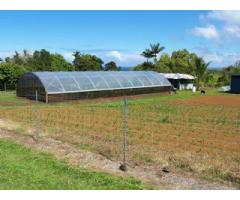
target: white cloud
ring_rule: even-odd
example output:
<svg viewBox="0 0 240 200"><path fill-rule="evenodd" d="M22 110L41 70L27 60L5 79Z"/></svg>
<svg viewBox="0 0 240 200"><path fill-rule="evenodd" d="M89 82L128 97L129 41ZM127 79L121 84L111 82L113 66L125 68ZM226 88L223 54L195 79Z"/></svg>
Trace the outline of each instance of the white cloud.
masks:
<svg viewBox="0 0 240 200"><path fill-rule="evenodd" d="M119 60L119 61L123 60L123 58L122 54L118 51L114 51L116 50L108 52L107 51L107 56L113 57Z"/></svg>
<svg viewBox="0 0 240 200"><path fill-rule="evenodd" d="M119 65L126 66L132 66L141 63L145 60L140 54L124 52L122 52L115 50L110 51L106 52L105 57L107 57L103 60L110 61L108 60L113 60L117 62Z"/></svg>
<svg viewBox="0 0 240 200"><path fill-rule="evenodd" d="M74 52L65 52L61 53L62 55L67 61L72 62L74 58L73 53Z"/></svg>
<svg viewBox="0 0 240 200"><path fill-rule="evenodd" d="M192 29L192 33L197 36L203 37L207 39L217 39L219 38L219 34L215 26L213 25L208 25L204 27L194 27L196 28Z"/></svg>
<svg viewBox="0 0 240 200"><path fill-rule="evenodd" d="M214 64L221 64L225 61L224 60L223 56L215 52L209 54L205 54L201 55L204 59L206 62L212 62Z"/></svg>
<svg viewBox="0 0 240 200"><path fill-rule="evenodd" d="M225 40L231 41L231 40L235 42L235 39L239 39L240 37L240 11L236 11L226 10L224 11L209 11L207 14L199 16L202 21L200 22L209 23L213 24L205 27L197 27L193 29L192 33L196 35L197 36L201 36L207 39L220 38L221 36L222 41L227 41ZM215 25L217 25L217 29Z"/></svg>
<svg viewBox="0 0 240 200"><path fill-rule="evenodd" d="M217 49L210 49L207 47L198 47L194 48L194 50L199 56L203 57L206 62L211 62L211 66L214 67L224 67L230 65L234 63L238 60L240 59L240 53L238 52L232 51L228 51L224 52Z"/></svg>
<svg viewBox="0 0 240 200"><path fill-rule="evenodd" d="M0 51L0 58L5 59L7 57L11 57L15 54L14 53L13 51Z"/></svg>
<svg viewBox="0 0 240 200"><path fill-rule="evenodd" d="M240 11L236 11L226 10L224 11L210 11L205 17L205 18L209 18L210 19L222 21L229 24L240 24Z"/></svg>
<svg viewBox="0 0 240 200"><path fill-rule="evenodd" d="M236 25L227 25L224 27L224 31L227 35L232 36L239 38L240 38L240 27Z"/></svg>
<svg viewBox="0 0 240 200"><path fill-rule="evenodd" d="M234 52L227 52L221 53L223 52L216 52L218 51L207 54L202 54L204 55L199 54L204 58L205 61L213 63L211 64L214 68L214 66L221 67L225 67L234 64L240 57L240 53Z"/></svg>

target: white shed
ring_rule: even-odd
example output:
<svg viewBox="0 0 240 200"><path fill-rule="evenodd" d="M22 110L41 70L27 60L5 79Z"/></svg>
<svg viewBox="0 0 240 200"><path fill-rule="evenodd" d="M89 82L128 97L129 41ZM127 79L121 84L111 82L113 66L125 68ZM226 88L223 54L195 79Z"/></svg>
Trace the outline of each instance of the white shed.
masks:
<svg viewBox="0 0 240 200"><path fill-rule="evenodd" d="M174 73L161 73L162 75L170 81L173 87L178 89L181 90L192 90L193 86L193 82L195 78L194 76L188 74Z"/></svg>

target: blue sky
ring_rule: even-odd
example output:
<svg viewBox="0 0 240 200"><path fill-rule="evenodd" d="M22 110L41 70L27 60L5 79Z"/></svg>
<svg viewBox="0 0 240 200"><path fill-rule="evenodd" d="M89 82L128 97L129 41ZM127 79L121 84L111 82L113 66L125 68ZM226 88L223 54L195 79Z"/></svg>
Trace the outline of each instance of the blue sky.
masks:
<svg viewBox="0 0 240 200"><path fill-rule="evenodd" d="M132 66L144 61L140 54L149 44L158 42L162 45L166 47L165 52L170 53L175 50L186 48L190 51L195 52L204 57L205 61L212 61L211 67L222 67L233 63L240 58L240 11L0 11L0 57L5 57L13 54L14 50L21 51L25 48L31 52L35 50L44 48L51 51L60 53L68 60L72 60L72 52L77 50L83 53L90 53L99 56L106 62L113 60L122 66Z"/></svg>

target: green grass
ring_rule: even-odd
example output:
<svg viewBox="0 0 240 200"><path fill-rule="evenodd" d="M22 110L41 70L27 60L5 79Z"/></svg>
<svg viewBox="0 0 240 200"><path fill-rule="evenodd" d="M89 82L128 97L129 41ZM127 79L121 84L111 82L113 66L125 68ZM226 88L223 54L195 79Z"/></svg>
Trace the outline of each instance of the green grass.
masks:
<svg viewBox="0 0 240 200"><path fill-rule="evenodd" d="M28 100L23 98L20 98L16 97L15 91L4 92L0 91L0 108L7 107L11 107L27 105L27 104L32 103Z"/></svg>
<svg viewBox="0 0 240 200"><path fill-rule="evenodd" d="M106 173L94 172L67 165L65 162L57 160L51 155L45 153L37 152L8 140L0 140L0 155L1 159L0 164L0 189L143 189L141 182L133 178L127 178L129 179L114 176Z"/></svg>
<svg viewBox="0 0 240 200"><path fill-rule="evenodd" d="M177 95L166 95L168 94L151 95L132 99L130 96L128 99L128 104L131 105L137 105L141 104L152 105L158 104L161 102L168 102L174 100L189 99L197 96L201 96L200 92L192 93L192 91L188 91L184 90L186 91L177 91ZM108 98L107 97L105 101L100 101L99 103L98 99L94 99L91 101L73 101L73 105L68 102L53 103L47 104L40 102L40 106L47 107L53 107L76 106L83 106L104 107L121 107L123 102L122 102L121 98L108 100ZM30 100L24 98L16 97L15 91L11 91L7 92L0 92L0 109L3 108L13 108L16 106L23 106L27 105L34 104L34 101ZM225 93L221 92L214 88L210 88L206 90L206 94L204 95L218 95L231 96L235 96L236 94Z"/></svg>
<svg viewBox="0 0 240 200"><path fill-rule="evenodd" d="M177 91L177 94L172 95L164 94L160 94L152 95L136 98L128 98L128 105L163 105L164 103L168 103L171 101L188 99L200 96L203 96L199 91L195 93L189 90L184 90L180 91ZM124 101L120 100L112 100L109 102L97 102L97 99L95 104L95 102L90 104L90 106L99 107L122 107ZM210 96L214 95L227 96L239 96L239 94L235 94L220 92L215 88L210 88L206 90L206 94L204 96ZM61 105L65 105L67 104L63 104ZM161 109L165 109L164 107Z"/></svg>

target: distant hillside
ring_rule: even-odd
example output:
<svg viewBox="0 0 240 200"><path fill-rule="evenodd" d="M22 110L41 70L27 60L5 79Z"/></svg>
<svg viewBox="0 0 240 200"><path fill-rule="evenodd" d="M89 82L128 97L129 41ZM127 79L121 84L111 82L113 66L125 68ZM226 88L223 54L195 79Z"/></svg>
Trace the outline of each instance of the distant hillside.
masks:
<svg viewBox="0 0 240 200"><path fill-rule="evenodd" d="M121 67L121 71L129 71L133 70L133 67Z"/></svg>

